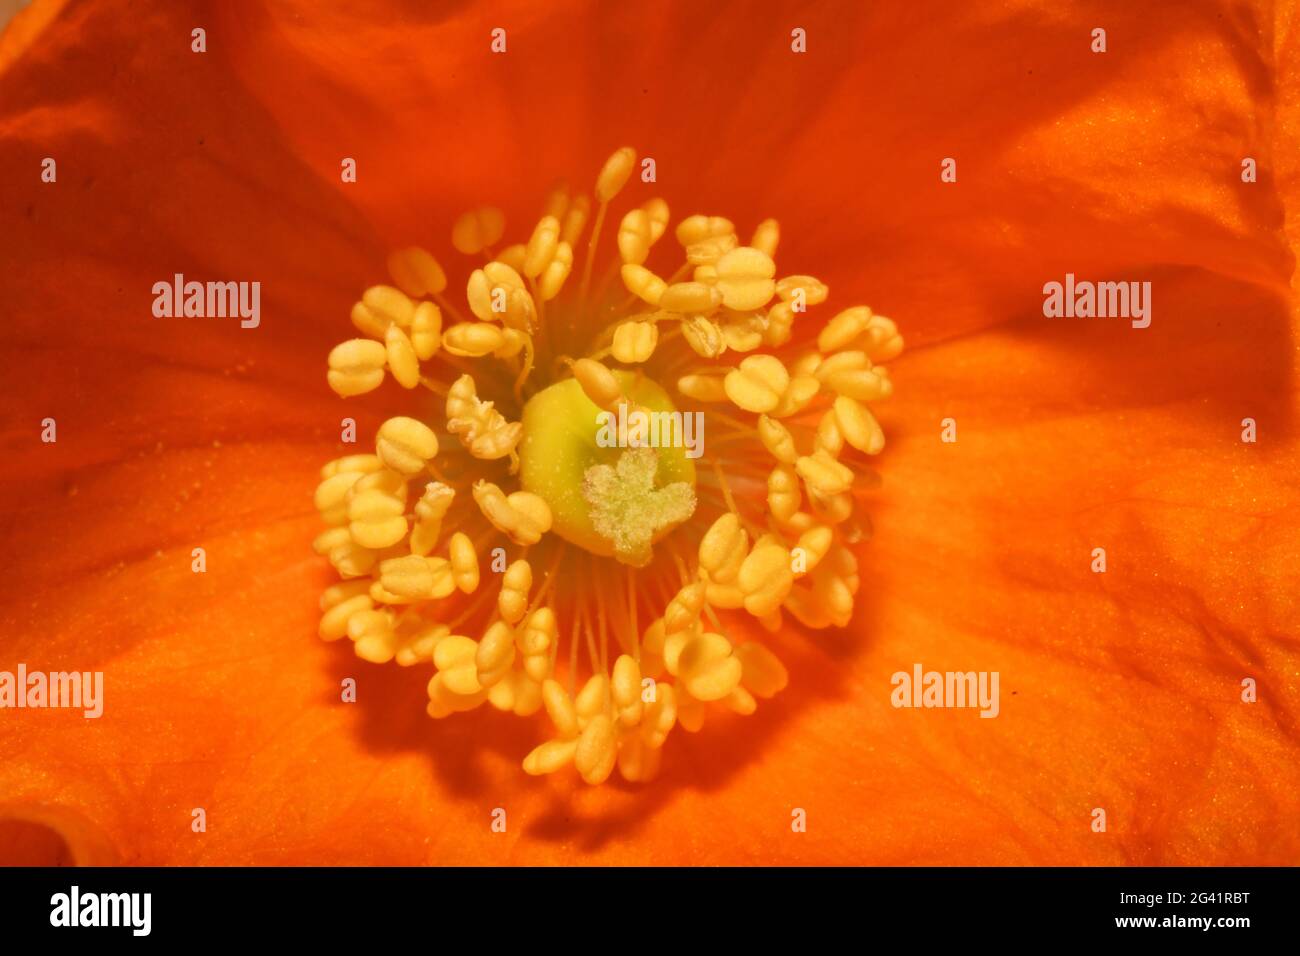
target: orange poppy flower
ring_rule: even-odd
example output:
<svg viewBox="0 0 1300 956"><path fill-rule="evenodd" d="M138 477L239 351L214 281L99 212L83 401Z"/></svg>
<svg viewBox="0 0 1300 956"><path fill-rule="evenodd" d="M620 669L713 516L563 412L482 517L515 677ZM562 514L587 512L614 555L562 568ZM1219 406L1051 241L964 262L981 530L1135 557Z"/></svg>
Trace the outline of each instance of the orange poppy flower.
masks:
<svg viewBox="0 0 1300 956"><path fill-rule="evenodd" d="M1288 6L1199 3L1158 10L1067 10L1029 0L984 11L941 4L729 7L582 4L328 10L290 2L132 8L37 1L0 36L0 166L5 184L5 492L0 671L103 671L102 717L51 709L0 712L0 859L155 864L531 863L1150 864L1295 863L1298 741L1293 299L1297 188L1296 25ZM751 715L713 718L701 734L674 734L654 780L589 787L571 773L535 778L520 769L547 724L490 709L429 720L428 665L373 664L317 638L320 593L338 577L309 547L322 528L311 498L324 462L350 452L337 431L346 414L367 443L385 420L424 408L392 383L344 403L325 384L325 362L362 290L384 282L391 250L427 245L459 283L481 264L452 250L449 229L467 207L501 207L511 241L526 242L551 182L583 183L624 142L656 160L656 183L628 183L629 208L658 195L674 210L780 222L780 272L815 276L830 288L829 313L866 301L895 319L909 346L890 366L897 394L877 411L889 444L876 459L884 483L856 501L875 533L854 547L861 586L854 616L844 629L742 628L778 649L790 685ZM152 287L176 275L261 282L261 320L154 317ZM1043 285L1065 279L1151 282L1149 327L1116 318L1046 318ZM999 713L898 707L892 677L915 668L1000 674Z"/></svg>

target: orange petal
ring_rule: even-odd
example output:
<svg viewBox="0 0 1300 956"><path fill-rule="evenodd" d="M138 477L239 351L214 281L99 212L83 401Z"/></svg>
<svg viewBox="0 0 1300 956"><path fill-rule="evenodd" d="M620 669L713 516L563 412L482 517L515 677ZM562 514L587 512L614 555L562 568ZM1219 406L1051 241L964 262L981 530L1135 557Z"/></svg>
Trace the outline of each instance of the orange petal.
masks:
<svg viewBox="0 0 1300 956"><path fill-rule="evenodd" d="M64 839L37 847L82 861L110 846L128 863L946 863L1285 862L1295 859L1296 665L1293 315L1285 298L1294 234L1296 113L1272 113L1296 88L1285 56L1296 34L1248 8L1107 14L1114 48L1104 61L1087 54L1087 17L1036 4L976 13L806 11L811 52L793 64L785 19L707 17L683 4L689 28L631 4L510 13L511 53L489 64L483 13L427 21L221 6L203 59L187 49L192 17L172 7L143 11L36 4L0 40L7 104L0 112L0 173L7 185L6 355L6 553L20 556L0 585L0 665L105 671L105 717L35 710L0 740L0 790ZM475 201L500 199L520 221L553 176L595 169L611 143L647 141L674 209L782 218L791 271L816 271L840 295L868 296L923 347L898 362L875 540L863 551L866 606L848 633L781 638L792 686L754 716L673 738L663 776L650 786L588 790L519 774L532 730L495 713L436 723L424 716L423 675L365 664L315 639L315 597L329 576L311 554L310 490L344 408L369 432L396 398L341 406L325 388L320 365L358 291L383 273L383 254ZM1048 323L1038 315L1041 283L1067 272L1159 282L1154 326ZM264 282L262 328L151 318L148 289L172 272ZM891 709L888 675L912 666L1001 671L1001 717ZM1266 172L1253 190L1234 179L1243 153ZM937 161L957 155L960 181L944 193ZM1112 558L1106 576L1088 571L1088 552L1100 543ZM346 155L360 160L355 190L335 178ZM39 183L39 160L58 156L58 187ZM1236 440L1244 416L1260 420L1259 445ZM59 419L58 445L37 443L44 416ZM1241 677L1258 678L1260 702L1240 702ZM1088 813L1106 806L1112 829L1093 835ZM940 418L958 419L957 444L938 441ZM357 704L339 700L342 678L358 679ZM195 546L208 549L207 574L189 571ZM808 833L790 832L793 808L808 810ZM508 811L507 835L490 831L495 806ZM30 828L5 847L45 840Z"/></svg>

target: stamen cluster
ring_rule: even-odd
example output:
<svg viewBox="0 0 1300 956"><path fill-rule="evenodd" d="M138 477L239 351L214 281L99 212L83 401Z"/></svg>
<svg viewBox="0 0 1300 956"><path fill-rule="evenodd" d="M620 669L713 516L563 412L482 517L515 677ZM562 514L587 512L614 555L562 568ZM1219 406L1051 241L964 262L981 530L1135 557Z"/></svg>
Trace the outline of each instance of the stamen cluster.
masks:
<svg viewBox="0 0 1300 956"><path fill-rule="evenodd" d="M488 704L524 717L545 710L555 732L522 760L526 773L543 775L573 765L587 783L601 783L618 767L628 781L649 780L672 728L699 731L710 709L748 714L787 685L787 671L765 641L736 639L754 618L770 636L783 632L786 613L808 629L848 625L861 579L852 547L868 533L856 499L875 476L865 461L882 450L885 436L870 406L893 393L884 362L899 354L903 343L893 322L857 305L809 328L806 310L828 300L827 285L805 274L777 278L778 224L764 220L742 246L731 219L690 215L674 228L685 261L665 278L647 264L670 225L668 204L655 198L624 214L617 229L617 260L593 285L593 270L606 211L636 168L636 153L624 147L607 160L594 185L595 202L557 186L527 241L499 249L505 217L496 209L475 209L453 224L452 246L483 263L469 271L463 308L448 299L444 267L423 248L401 249L388 258L392 284L368 288L351 310L359 334L329 352L328 383L344 399L373 391L389 376L414 395L409 414L382 423L372 453L347 455L324 466L314 502L327 527L313 545L342 578L321 595L321 638L351 640L358 656L374 663L432 666L428 711L435 719ZM663 449L608 449L556 443L589 412L669 402L707 416L709 467L699 470ZM575 259L583 263L575 292L570 288Z"/></svg>

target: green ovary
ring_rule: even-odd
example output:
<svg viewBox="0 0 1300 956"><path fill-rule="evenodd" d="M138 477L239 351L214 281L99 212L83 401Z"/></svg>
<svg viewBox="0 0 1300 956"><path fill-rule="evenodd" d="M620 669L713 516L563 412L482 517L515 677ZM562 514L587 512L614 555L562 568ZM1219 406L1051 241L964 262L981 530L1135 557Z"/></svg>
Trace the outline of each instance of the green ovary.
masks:
<svg viewBox="0 0 1300 956"><path fill-rule="evenodd" d="M690 515L694 507L695 467L681 446L639 451L619 466L628 449L598 445L602 410L588 398L575 378L546 387L527 402L523 414L524 436L519 447L522 488L545 499L553 514L553 531L568 541L601 556L614 556L627 564L642 565L649 560L649 546ZM616 370L615 375L630 404L655 412L676 412L670 397L658 384L639 374ZM632 487L625 479L634 479L647 454L657 455L653 489ZM607 432L617 433L616 421Z"/></svg>

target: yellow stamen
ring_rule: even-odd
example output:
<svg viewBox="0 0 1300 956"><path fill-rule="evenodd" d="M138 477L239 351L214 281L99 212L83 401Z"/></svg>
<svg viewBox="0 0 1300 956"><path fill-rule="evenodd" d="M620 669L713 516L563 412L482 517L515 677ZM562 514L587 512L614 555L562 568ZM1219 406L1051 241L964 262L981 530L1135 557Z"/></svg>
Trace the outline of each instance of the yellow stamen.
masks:
<svg viewBox="0 0 1300 956"><path fill-rule="evenodd" d="M501 210L482 206L455 220L450 244L479 263L462 270L464 301L450 302L448 274L430 251L410 246L388 256L390 281L363 290L349 317L360 334L329 353L327 383L343 398L374 391L391 375L399 389L418 389L407 414L382 422L373 453L342 456L323 467L313 500L326 528L310 544L343 578L320 596L322 640L349 638L358 657L375 663L432 666L427 711L441 719L485 704L525 718L544 710L555 732L522 759L529 775L573 770L593 785L618 772L633 783L654 777L670 730L700 731L708 714L748 715L790 680L785 668L760 639L733 644L750 618L768 633L797 623L812 628L847 625L862 581L851 546L865 535L861 492L876 481L864 460L883 451L884 432L874 406L893 393L885 363L904 347L895 323L862 305L840 310L828 321L808 316L831 297L827 284L805 273L776 278L780 225L764 219L744 246L731 218L691 214L675 226L677 264L649 267L650 253L670 227L668 205L658 198L612 210L636 166L636 153L628 147L613 153L595 178L594 199L553 189L538 220L508 240ZM579 241L585 254L576 291L568 282ZM787 348L806 322L817 347ZM616 216L617 236L601 239L606 215ZM703 439L688 456L687 420ZM697 476L695 457L710 459Z"/></svg>

